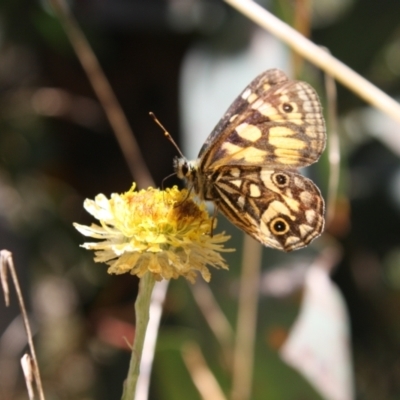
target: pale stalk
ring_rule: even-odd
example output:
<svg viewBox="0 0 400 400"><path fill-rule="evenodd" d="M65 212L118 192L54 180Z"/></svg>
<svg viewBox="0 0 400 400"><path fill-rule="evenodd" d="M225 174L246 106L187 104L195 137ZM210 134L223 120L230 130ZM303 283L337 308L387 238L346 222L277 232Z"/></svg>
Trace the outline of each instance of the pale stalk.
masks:
<svg viewBox="0 0 400 400"><path fill-rule="evenodd" d="M0 270L1 282L5 296L6 307L9 305L9 292L7 280L7 270L10 271L15 288L21 311L21 313L25 328L28 342L35 381L39 397L40 400L45 400L37 357L33 341L32 333L27 313L23 296L21 290L17 274L14 266L12 254L9 250L0 250Z"/></svg>
<svg viewBox="0 0 400 400"><path fill-rule="evenodd" d="M163 280L156 283L151 297L150 314L147 332L143 346L142 357L140 367L140 374L136 386L136 395L135 400L148 400L150 381L152 368L160 322L163 309L163 305L169 284L169 280Z"/></svg>
<svg viewBox="0 0 400 400"><path fill-rule="evenodd" d="M140 365L149 317L149 313L152 293L155 283L155 279L152 273L148 272L139 280L139 292L135 303L136 325L135 335L127 379L124 385L124 390L121 400L134 400L135 396L136 386L140 371Z"/></svg>
<svg viewBox="0 0 400 400"><path fill-rule="evenodd" d="M255 339L256 335L259 287L262 253L262 245L249 236L245 234L242 261L242 272L240 280L237 323L233 362L231 400L251 400L253 372Z"/></svg>

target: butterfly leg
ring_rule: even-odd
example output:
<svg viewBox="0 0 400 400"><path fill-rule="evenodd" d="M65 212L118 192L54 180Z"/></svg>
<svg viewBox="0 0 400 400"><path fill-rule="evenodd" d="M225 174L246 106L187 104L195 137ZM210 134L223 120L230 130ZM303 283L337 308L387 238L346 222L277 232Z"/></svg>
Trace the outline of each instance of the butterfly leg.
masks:
<svg viewBox="0 0 400 400"><path fill-rule="evenodd" d="M214 208L213 215L211 219L210 236L211 237L213 237L213 232L216 219L218 213L218 209L217 205L214 204Z"/></svg>
<svg viewBox="0 0 400 400"><path fill-rule="evenodd" d="M191 186L188 190L186 195L184 199L181 201L174 204L174 208L181 206L189 197L193 188L193 186Z"/></svg>

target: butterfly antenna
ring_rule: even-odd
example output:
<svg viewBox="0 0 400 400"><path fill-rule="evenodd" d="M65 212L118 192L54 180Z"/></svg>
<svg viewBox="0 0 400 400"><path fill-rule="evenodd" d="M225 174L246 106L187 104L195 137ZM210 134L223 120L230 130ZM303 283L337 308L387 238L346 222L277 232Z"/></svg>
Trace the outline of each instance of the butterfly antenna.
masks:
<svg viewBox="0 0 400 400"><path fill-rule="evenodd" d="M178 146L170 134L166 129L161 123L158 119L153 112L149 112L149 114L153 119L156 124L163 130L165 136L173 145L177 150L179 154L180 154L182 158L185 158L183 154Z"/></svg>

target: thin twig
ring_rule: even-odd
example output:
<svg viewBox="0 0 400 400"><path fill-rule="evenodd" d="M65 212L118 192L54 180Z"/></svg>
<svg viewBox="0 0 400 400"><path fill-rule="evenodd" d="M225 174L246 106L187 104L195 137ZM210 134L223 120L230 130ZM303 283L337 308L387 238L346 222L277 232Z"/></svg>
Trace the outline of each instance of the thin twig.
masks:
<svg viewBox="0 0 400 400"><path fill-rule="evenodd" d="M311 25L311 0L297 0L292 3L288 3L288 6L293 9L293 28L299 32L306 37L310 37ZM298 77L300 76L305 64L304 58L296 52L292 51L291 53L292 65L293 76Z"/></svg>
<svg viewBox="0 0 400 400"><path fill-rule="evenodd" d="M400 104L360 75L343 63L325 51L259 5L251 0L223 0L235 8L254 22L262 27L284 42L292 49L336 79L367 102L391 117L398 122L400 122Z"/></svg>
<svg viewBox="0 0 400 400"><path fill-rule="evenodd" d="M4 270L9 270L14 284L26 332L27 338L32 360L33 372L35 379L35 381L40 400L45 400L40 374L38 363L34 346L32 334L29 322L23 297L13 262L12 253L6 250L0 250L0 267L3 271L2 270L1 277L3 278L7 276L7 274ZM6 299L6 304L8 301L7 297L9 295L5 293ZM9 285L2 282L3 287Z"/></svg>
<svg viewBox="0 0 400 400"><path fill-rule="evenodd" d="M82 31L68 7L67 3L63 0L49 0L68 37L82 66L85 71L98 98L103 107L107 117L121 148L132 175L140 188L145 188L155 185L142 156L136 140L123 111L95 55Z"/></svg>
<svg viewBox="0 0 400 400"><path fill-rule="evenodd" d="M198 345L194 342L190 342L185 345L182 350L183 359L195 385L203 400L227 400L215 377L208 366L204 358Z"/></svg>
<svg viewBox="0 0 400 400"><path fill-rule="evenodd" d="M219 343L224 354L225 361L227 365L231 365L232 359L232 348L234 333L230 323L217 302L211 290L209 285L198 279L195 284L190 286L192 290L193 296L199 308Z"/></svg>
<svg viewBox="0 0 400 400"><path fill-rule="evenodd" d="M20 360L22 369L24 374L28 395L30 400L34 400L35 397L34 392L33 386L34 380L34 366L32 360L32 359L29 354L25 354Z"/></svg>
<svg viewBox="0 0 400 400"><path fill-rule="evenodd" d="M232 382L232 400L247 400L251 398L251 394L253 373L254 347L256 332L256 327L258 304L260 270L261 266L262 248L261 244L256 241L249 236L245 234L242 261L242 273L240 281L237 324L236 333L236 339L234 351Z"/></svg>

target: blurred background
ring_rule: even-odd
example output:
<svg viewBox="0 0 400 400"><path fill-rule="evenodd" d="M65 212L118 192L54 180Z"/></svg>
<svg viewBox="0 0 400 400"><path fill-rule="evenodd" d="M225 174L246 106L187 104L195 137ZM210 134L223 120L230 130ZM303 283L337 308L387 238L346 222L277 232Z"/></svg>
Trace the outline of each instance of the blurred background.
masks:
<svg viewBox="0 0 400 400"><path fill-rule="evenodd" d="M119 399L131 354L124 338L132 340L134 332L134 304L138 282L134 276L107 276L105 265L94 264L91 254L78 246L85 240L72 226L73 221L89 225L92 221L82 206L84 199L129 190L133 178L106 117L66 35L47 1L1 0L0 5L0 249L11 250L31 319L47 399ZM327 398L300 371L286 364L278 354L300 310L304 293L303 286L308 266L329 246L336 249L331 275L344 300L349 320L341 319L343 326L350 329L351 354L344 368L354 380L355 399L400 399L400 126L379 112L373 110L345 88L338 86L338 130L341 143L340 183L335 216L326 233L308 248L288 255L264 248L260 276L256 348L251 399L294 400ZM206 137L231 102L256 75L269 68L279 67L293 77L309 81L317 90L326 109L323 74L309 63L304 63L279 42L220 0L77 0L69 5L88 39L128 119L156 185L160 186L163 178L172 173L172 160L177 154L147 113L153 111L181 146L187 158L195 158ZM393 97L400 95L400 2L388 0L270 0L261 4L296 28ZM154 400L201 399L182 354L188 343L196 343L223 390L229 395L231 382L230 367L189 286L183 279L171 283L165 303L149 395ZM18 361L27 347L16 298L12 295L10 308L0 307L0 399L26 399L26 392ZM218 228L233 234L230 246L238 250L226 256L231 271L214 271L210 288L229 322L235 327L241 264L242 233L220 217ZM304 172L313 178L326 198L330 173L328 158L325 153L320 162ZM164 185L182 184L172 177Z"/></svg>

